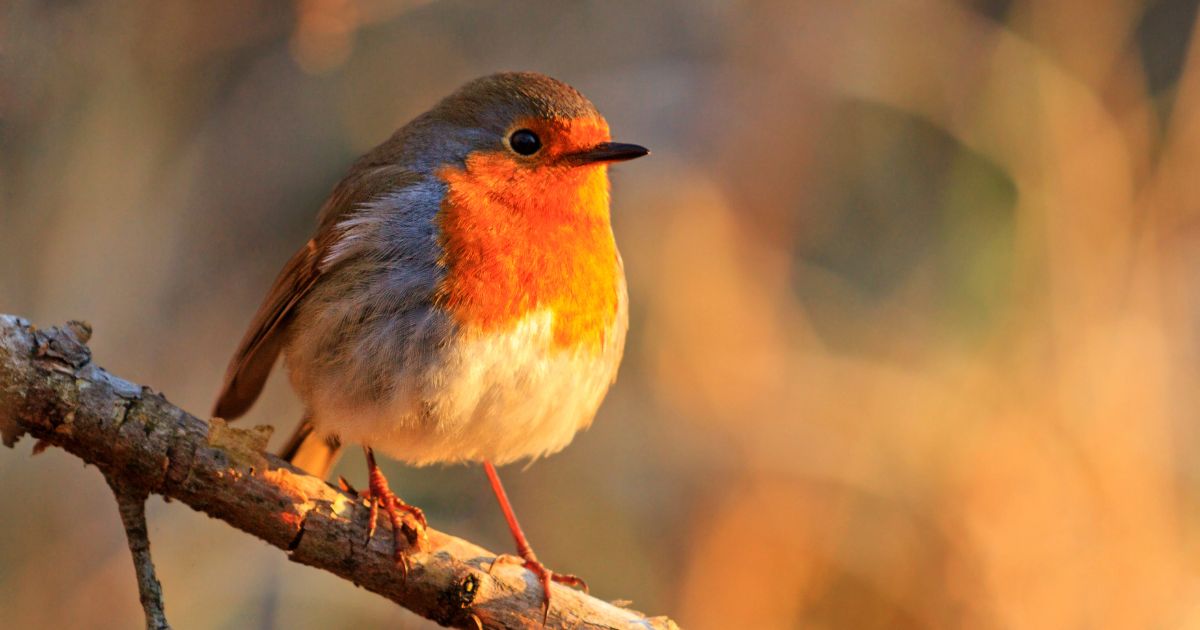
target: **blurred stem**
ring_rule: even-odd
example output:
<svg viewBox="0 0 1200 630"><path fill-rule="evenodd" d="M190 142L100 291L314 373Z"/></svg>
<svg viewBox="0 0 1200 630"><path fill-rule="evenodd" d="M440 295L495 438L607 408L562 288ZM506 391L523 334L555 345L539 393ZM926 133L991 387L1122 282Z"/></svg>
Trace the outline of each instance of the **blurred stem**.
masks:
<svg viewBox="0 0 1200 630"><path fill-rule="evenodd" d="M135 489L117 479L106 475L106 479L117 501L120 515L126 534L136 573L140 600L145 614L147 630L171 630L165 615L161 585L157 578L150 552L150 546L145 516L145 503L149 495L146 491Z"/></svg>

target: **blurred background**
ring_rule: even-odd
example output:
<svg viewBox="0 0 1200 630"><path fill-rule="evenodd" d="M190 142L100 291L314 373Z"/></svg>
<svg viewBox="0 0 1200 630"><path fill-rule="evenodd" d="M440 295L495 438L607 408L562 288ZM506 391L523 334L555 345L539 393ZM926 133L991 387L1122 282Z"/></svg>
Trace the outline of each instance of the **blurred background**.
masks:
<svg viewBox="0 0 1200 630"><path fill-rule="evenodd" d="M546 71L582 89L608 117L616 138L651 146L653 157L614 168L614 222L629 274L633 327L621 375L593 427L561 455L503 473L532 544L551 568L585 575L595 594L697 628L1197 628L1200 624L1200 67L1196 1L1082 0L749 3L706 0L557 2L262 0L236 2L10 0L0 4L0 309L47 325L78 317L93 323L96 361L201 415L209 409L234 346L282 262L309 237L317 207L354 158L463 82L498 69ZM113 500L100 475L55 449L31 460L29 440L0 456L0 613L7 628L104 628L142 625L133 574ZM290 563L277 550L180 505L153 499L148 518L169 617L178 628L425 628L431 624L335 577ZM414 468L386 465L393 486L440 528L501 551L512 542L478 467ZM301 409L278 376L246 422L278 424L281 443ZM361 484L362 457L350 452L337 471Z"/></svg>

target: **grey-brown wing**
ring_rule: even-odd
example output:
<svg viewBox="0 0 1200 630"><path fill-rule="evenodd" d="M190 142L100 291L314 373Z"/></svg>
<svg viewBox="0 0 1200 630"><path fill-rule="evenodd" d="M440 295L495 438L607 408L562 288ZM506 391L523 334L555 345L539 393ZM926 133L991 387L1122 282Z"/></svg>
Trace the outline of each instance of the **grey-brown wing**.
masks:
<svg viewBox="0 0 1200 630"><path fill-rule="evenodd" d="M295 307L321 279L323 274L323 259L339 237L337 224L362 204L394 188L408 185L417 180L416 175L380 157L389 150L395 140L390 140L366 155L337 186L319 214L316 236L287 262L253 319L252 323L229 364L224 383L214 408L213 415L230 421L244 414L257 399L286 341L287 329Z"/></svg>
<svg viewBox="0 0 1200 630"><path fill-rule="evenodd" d="M310 291L320 276L318 247L315 240L310 240L307 245L294 255L286 264L275 281L265 300L256 313L249 328L228 366L224 382L213 411L215 417L231 420L242 416L257 399L282 349L288 321L295 305Z"/></svg>

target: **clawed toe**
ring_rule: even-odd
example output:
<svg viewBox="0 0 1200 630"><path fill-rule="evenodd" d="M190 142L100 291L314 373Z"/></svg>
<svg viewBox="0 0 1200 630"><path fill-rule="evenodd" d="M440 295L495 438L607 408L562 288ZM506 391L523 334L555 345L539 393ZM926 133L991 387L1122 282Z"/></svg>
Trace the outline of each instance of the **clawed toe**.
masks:
<svg viewBox="0 0 1200 630"><path fill-rule="evenodd" d="M343 476L339 475L338 478L338 486L340 490L356 498L361 498L360 494L355 487L351 485L349 481Z"/></svg>
<svg viewBox="0 0 1200 630"><path fill-rule="evenodd" d="M401 531L410 547L419 547L428 541L427 528L427 522L421 509L406 503L394 495L389 495L381 497L366 496L371 508L370 524L367 538L372 538L376 530L378 512L381 505L394 531Z"/></svg>
<svg viewBox="0 0 1200 630"><path fill-rule="evenodd" d="M490 575L496 565L502 563L516 563L529 570L536 576L543 589L543 624L547 622L551 596L550 583L555 582L579 589L586 593L589 591L586 582L580 577L570 574L555 573L546 567L530 552L527 558L509 554L499 554L493 560L487 571Z"/></svg>
<svg viewBox="0 0 1200 630"><path fill-rule="evenodd" d="M585 593L589 592L588 586L584 580L576 575L551 572L551 580L564 585L578 589Z"/></svg>
<svg viewBox="0 0 1200 630"><path fill-rule="evenodd" d="M384 476L376 464L373 453L370 449L366 449L368 463L369 485L367 491L356 495L367 500L370 507L368 534L368 543L374 536L377 528L379 511L382 506L392 528L395 560L402 568L403 573L406 578L408 571L407 553L428 545L427 523L424 513L420 508L407 504L391 491ZM342 485L349 486L344 480L340 480ZM401 534L406 543L401 543Z"/></svg>

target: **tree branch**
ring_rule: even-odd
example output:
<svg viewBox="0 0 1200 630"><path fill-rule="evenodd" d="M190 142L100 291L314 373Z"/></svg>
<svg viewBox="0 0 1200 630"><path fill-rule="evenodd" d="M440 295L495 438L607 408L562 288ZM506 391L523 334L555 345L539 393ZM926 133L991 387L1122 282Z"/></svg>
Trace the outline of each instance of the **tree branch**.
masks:
<svg viewBox="0 0 1200 630"><path fill-rule="evenodd" d="M146 629L151 630L171 630L165 615L161 586L157 578L150 552L150 546L145 518L145 502L148 496L144 491L126 487L120 480L105 476L117 501L119 512L126 534L133 561L138 584L139 596L146 618Z"/></svg>
<svg viewBox="0 0 1200 630"><path fill-rule="evenodd" d="M110 480L119 498L124 491L132 498L153 493L176 499L286 551L291 560L334 573L440 624L462 628L506 628L541 627L541 589L534 575L515 564L497 563L492 573L487 572L496 554L461 539L429 529L429 548L409 554L410 568L406 580L394 562L390 527L383 523L374 538L367 541L368 509L363 502L263 451L271 428L233 429L217 418L209 424L172 405L160 394L111 375L91 362L88 326L75 322L63 327L40 331L17 317L0 315L0 437L11 447L24 433L63 449L98 467ZM667 617L650 618L554 583L547 628L676 628ZM134 548L140 583L154 580L146 542L143 567ZM160 598L147 606L147 620L151 621L151 606L162 607Z"/></svg>

